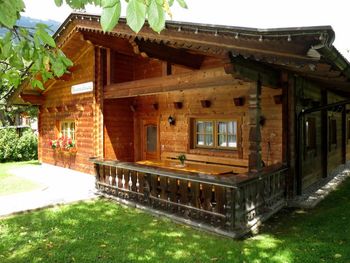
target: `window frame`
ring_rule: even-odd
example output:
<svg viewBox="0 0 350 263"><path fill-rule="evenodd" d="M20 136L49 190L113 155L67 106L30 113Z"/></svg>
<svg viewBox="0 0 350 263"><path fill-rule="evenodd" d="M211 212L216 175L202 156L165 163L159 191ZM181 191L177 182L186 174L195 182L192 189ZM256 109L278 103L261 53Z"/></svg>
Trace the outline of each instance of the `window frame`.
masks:
<svg viewBox="0 0 350 263"><path fill-rule="evenodd" d="M59 126L59 131L60 137L63 137L70 138L74 141L76 141L76 121L71 119L66 119L68 120L64 120L60 121ZM63 130L62 128L64 124L68 123L69 131L71 134L70 127L72 123L74 124L74 128L73 135L72 137L64 136Z"/></svg>
<svg viewBox="0 0 350 263"><path fill-rule="evenodd" d="M338 143L337 132L337 119L333 117L329 117L328 122L328 135L329 151L337 147ZM336 125L333 125L334 124Z"/></svg>
<svg viewBox="0 0 350 263"><path fill-rule="evenodd" d="M206 149L211 148L209 149L214 148L215 144L215 137L214 130L215 124L213 120L214 119L206 119L194 118L194 127L193 131L194 135L193 137L194 139L194 143L193 141L194 148L204 148ZM197 122L200 122L198 121L207 122L211 122L212 124L213 129L212 133L213 139L212 137L213 145L214 146L210 146L203 144L205 145L200 145L198 144L197 135L200 134L204 136L204 144L205 142L206 135L210 135L208 132L208 134L204 132L205 133L198 133L197 128ZM205 128L204 126L204 130L205 132Z"/></svg>
<svg viewBox="0 0 350 263"><path fill-rule="evenodd" d="M317 146L317 135L316 122L316 118L314 117L308 117L305 122L305 132L304 136L305 146L307 151L312 151L316 150ZM308 124L312 124L311 126Z"/></svg>
<svg viewBox="0 0 350 263"><path fill-rule="evenodd" d="M191 121L193 123L192 132L193 136L192 137L192 141L190 145L192 145L192 149L198 149L217 150L221 150L234 151L238 150L239 146L239 142L240 134L238 126L239 128L239 122L237 118L209 118L193 117L192 116ZM220 146L219 144L219 140L218 136L223 133L219 133L219 124L220 122L224 122L226 123L231 122L235 122L236 124L236 133L230 134L228 133L228 129L227 127L227 132L226 134L225 132L227 144L228 143L227 139L229 135L236 136L236 145L235 147L225 146ZM199 134L197 130L197 123L201 121L206 122L211 122L213 126L213 146L202 145L198 145L197 135ZM204 137L204 141L206 133L203 133Z"/></svg>

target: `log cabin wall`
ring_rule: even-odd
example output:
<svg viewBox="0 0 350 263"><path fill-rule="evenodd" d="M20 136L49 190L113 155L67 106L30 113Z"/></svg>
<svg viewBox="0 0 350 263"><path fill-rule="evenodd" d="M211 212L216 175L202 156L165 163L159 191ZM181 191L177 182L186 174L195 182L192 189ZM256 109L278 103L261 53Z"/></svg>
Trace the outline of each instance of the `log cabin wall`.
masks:
<svg viewBox="0 0 350 263"><path fill-rule="evenodd" d="M39 131L40 135L39 146L39 160L44 163L55 164L61 166L69 167L76 170L89 173L93 173L93 166L89 161L89 157L94 156L94 150L95 144L93 140L94 136L94 113L93 108L94 92L71 95L71 86L77 84L92 81L94 81L94 47L87 44L81 49L83 53L75 65L82 65L72 75L69 81L59 80L55 82L45 94L45 103L40 107L39 122ZM49 144L49 141L59 138L60 122L66 120L75 121L77 155L70 158L58 158L54 153Z"/></svg>
<svg viewBox="0 0 350 263"><path fill-rule="evenodd" d="M328 161L328 173L332 172L335 168L342 164L342 135L343 137L342 130L342 113L336 109L329 111L328 110L328 114L329 122L334 121L335 121L336 127L336 134L335 143L329 142ZM346 99L347 98L342 97L331 92L328 92L328 103L332 103L342 101ZM329 123L329 129L331 129L331 123ZM329 132L329 137L332 136ZM330 137L329 140L333 140Z"/></svg>
<svg viewBox="0 0 350 263"><path fill-rule="evenodd" d="M302 136L301 140L302 148L301 152L302 170L302 190L304 190L311 185L330 173L336 168L343 163L342 136L343 136L342 125L342 113L336 108L327 111L326 119L326 126L324 129L321 123L322 115L321 110L310 114L306 114L303 119ZM299 78L297 82L298 88L298 105L299 109L305 109L320 106L320 102L322 101L322 89L314 83ZM308 121L315 122L315 147L310 147L307 145L308 135L306 129L306 122ZM345 100L346 98L335 94L330 91L326 91L326 104L329 104ZM324 162L322 158L322 152L325 148L324 144L326 144L326 164ZM348 159L349 155L348 151L350 150L349 144L347 144L346 155L346 159ZM323 174L323 165L327 166L326 175ZM332 135L330 130L335 130L335 134L332 140ZM332 126L331 122L333 122L333 128ZM323 139L324 136L326 140Z"/></svg>
<svg viewBox="0 0 350 263"><path fill-rule="evenodd" d="M241 85L212 88L195 89L186 91L169 92L167 93L149 96L144 96L136 98L134 104L138 106L135 115L135 160L141 160L141 154L136 150L140 149L140 140L138 136L142 120L152 118L159 121L159 138L160 152L169 152L188 153L202 155L208 155L240 159L248 159L248 150L249 145L248 130L248 117L246 116L248 108L247 102L242 106L235 106L233 102L233 98L242 96L247 98L250 83L242 81ZM240 136L239 141L241 148L237 150L224 150L196 149L191 146L191 118L211 119L220 118L225 119L229 118L237 120L240 126L238 127ZM281 94L281 90L264 87L262 91L261 102L262 100L262 113L266 119L264 124L261 129L262 133L262 158L266 165L277 163L282 161L282 121L281 104L274 104L273 96ZM210 100L211 105L208 109L201 106L201 100ZM175 109L173 103L180 100L183 104L181 109ZM175 125L169 125L168 120L169 115L174 117L176 121ZM158 111L153 108L153 103L158 103Z"/></svg>
<svg viewBox="0 0 350 263"><path fill-rule="evenodd" d="M301 155L301 159L303 164L302 169L303 178L302 179L302 184L304 190L306 188L318 180L322 178L322 166L320 165L322 162L322 153L321 155L322 148L321 144L323 143L321 139L321 112L316 112L314 113L308 114L304 117L303 122L303 127L301 127L303 135L302 142L303 145ZM299 92L298 97L303 99L299 99L299 107L312 107L312 101L321 101L321 91L319 87L315 86L308 82L302 79L298 79L297 84L299 87ZM310 147L306 146L305 129L305 125L306 121L314 121L316 127L315 131L316 139L316 143L315 147Z"/></svg>
<svg viewBox="0 0 350 263"><path fill-rule="evenodd" d="M132 99L128 98L122 99L107 99L104 106L105 130L105 158L125 160L131 160L130 154L134 154L134 162L143 158L141 150L142 142L141 138L143 123L151 120L159 123L159 141L158 158L164 152L174 152L216 156L241 159L248 159L249 140L248 135L248 98L251 82L239 81L239 83L215 88L205 88L161 93L156 95L142 96ZM224 118L237 119L239 126L239 142L240 147L236 150L221 150L195 149L192 145L191 139L192 135L191 121L196 118L207 118L211 119ZM111 79L113 83L119 83L134 80L165 76L169 74L175 75L194 71L186 67L172 64L169 71L169 65L159 60L139 57L130 57L114 52L111 59ZM262 137L262 155L265 166L282 161L282 105L274 103L274 95L281 95L281 89L275 89L263 87L261 99L262 114L265 120L261 127ZM220 66L223 62L217 59L208 57L203 61L202 69ZM245 101L244 106L234 106L233 98L244 97ZM168 122L169 115L176 119L175 126L170 126ZM211 105L207 108L202 107L201 100L209 100ZM134 131L133 150L129 135L124 133ZM173 102L182 102L182 109L175 109ZM133 127L130 126L130 113L134 120ZM125 151L129 145L129 154ZM129 110L132 104L133 110Z"/></svg>
<svg viewBox="0 0 350 263"><path fill-rule="evenodd" d="M130 107L132 104L132 99L128 98L124 99L119 99L105 100L104 105L104 157L107 159L114 159L122 161L127 161L131 162L134 161L134 124L133 113Z"/></svg>

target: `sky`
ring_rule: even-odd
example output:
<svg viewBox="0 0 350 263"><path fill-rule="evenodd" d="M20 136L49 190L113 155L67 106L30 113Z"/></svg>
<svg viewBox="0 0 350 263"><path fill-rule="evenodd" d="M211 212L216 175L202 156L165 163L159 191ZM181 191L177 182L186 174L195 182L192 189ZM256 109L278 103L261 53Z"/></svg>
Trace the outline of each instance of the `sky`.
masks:
<svg viewBox="0 0 350 263"><path fill-rule="evenodd" d="M346 0L333 0L331 1L321 0L223 0L187 0L188 9L182 9L175 3L172 9L173 16L173 20L180 21L237 26L245 27L264 28L291 27L312 26L331 25L336 35L334 45L350 62L350 2ZM24 0L26 9L23 15L40 19L50 19L63 22L72 10L68 6L56 7L53 0ZM99 14L100 10L93 6L87 6L87 13ZM125 11L121 14L125 16ZM122 1L125 7L125 2Z"/></svg>

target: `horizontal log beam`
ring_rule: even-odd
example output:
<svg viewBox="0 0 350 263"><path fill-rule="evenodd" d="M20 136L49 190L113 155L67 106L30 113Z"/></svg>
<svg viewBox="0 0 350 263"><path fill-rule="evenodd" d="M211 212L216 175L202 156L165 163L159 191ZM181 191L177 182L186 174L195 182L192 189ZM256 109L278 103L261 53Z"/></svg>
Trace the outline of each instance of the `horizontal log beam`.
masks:
<svg viewBox="0 0 350 263"><path fill-rule="evenodd" d="M227 85L232 85L241 80L233 78L231 74L226 74L224 68L215 68L213 69L203 70L174 75L133 81L109 85L104 88L104 98L109 99L147 95L173 91L199 88L212 87Z"/></svg>
<svg viewBox="0 0 350 263"><path fill-rule="evenodd" d="M150 57L156 58L161 60L171 62L169 63L181 65L195 69L200 69L204 59L204 56L199 54L193 54L184 49L179 49L170 47L160 43L159 44L148 41L141 41L136 39L135 41L139 48L140 52L144 52Z"/></svg>
<svg viewBox="0 0 350 263"><path fill-rule="evenodd" d="M29 103L33 105L42 105L44 102L44 97L39 95L27 94L21 94L20 96L23 101Z"/></svg>

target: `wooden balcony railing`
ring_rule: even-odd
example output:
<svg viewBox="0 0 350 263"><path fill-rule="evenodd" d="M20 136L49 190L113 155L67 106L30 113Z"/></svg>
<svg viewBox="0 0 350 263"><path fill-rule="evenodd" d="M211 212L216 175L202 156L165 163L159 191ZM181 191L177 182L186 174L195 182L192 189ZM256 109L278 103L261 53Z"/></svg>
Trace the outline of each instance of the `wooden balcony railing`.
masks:
<svg viewBox="0 0 350 263"><path fill-rule="evenodd" d="M285 203L284 193L285 175L287 169L280 166L269 167L258 174L250 175L230 175L216 176L157 168L132 163L91 159L95 166L96 180L96 187L102 193L135 203L145 208L159 211L176 219L181 219L186 222L234 237L238 237L250 230L255 225L280 209Z"/></svg>

